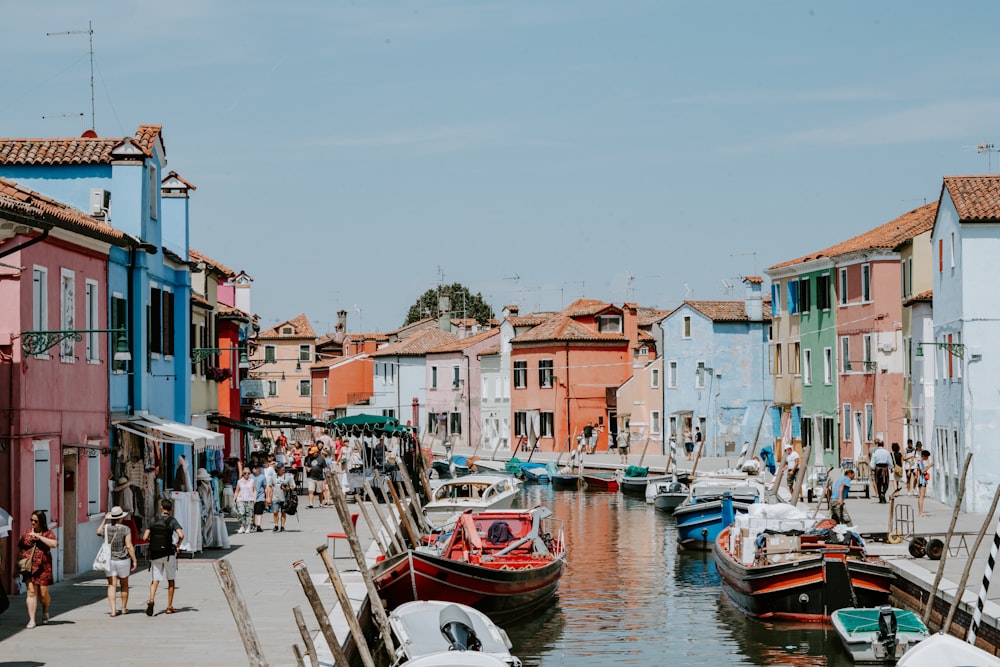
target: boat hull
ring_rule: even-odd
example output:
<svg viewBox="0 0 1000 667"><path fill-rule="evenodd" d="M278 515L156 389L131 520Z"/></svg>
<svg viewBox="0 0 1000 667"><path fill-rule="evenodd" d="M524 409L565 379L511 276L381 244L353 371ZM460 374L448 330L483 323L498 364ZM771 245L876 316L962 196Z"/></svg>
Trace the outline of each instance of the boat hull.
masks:
<svg viewBox="0 0 1000 667"><path fill-rule="evenodd" d="M889 566L876 559L864 559L848 557L849 548L824 550L810 555L806 558L765 565L746 565L736 560L724 545L728 542L728 527L721 532L713 543L713 552L723 591L742 612L749 616L760 619L806 621L826 621L834 610L852 606L876 607L887 603L891 585L895 578Z"/></svg>
<svg viewBox="0 0 1000 667"><path fill-rule="evenodd" d="M623 477L620 482L620 489L623 494L640 497L645 497L647 484L655 483L667 480L669 476L661 475L662 476Z"/></svg>
<svg viewBox="0 0 1000 667"><path fill-rule="evenodd" d="M486 614L496 622L512 619L545 605L553 598L564 569L564 560L560 557L538 559L527 557L520 563L508 559L503 561L508 570L452 560L417 551L411 550L377 564L373 575L376 587L390 610L406 602L418 600L440 600L468 605Z"/></svg>
<svg viewBox="0 0 1000 667"><path fill-rule="evenodd" d="M673 514L677 520L678 543L682 548L692 550L711 550L713 544L727 524L723 521L722 499L686 504L682 503L674 509ZM733 502L733 511L737 513L748 513L750 503Z"/></svg>
<svg viewBox="0 0 1000 667"><path fill-rule="evenodd" d="M831 612L831 622L845 648L856 663L872 663L895 662L916 644L929 636L929 631L913 611L896 608L891 608L897 624L895 648L890 656L878 640L879 630L878 620L880 608L844 608Z"/></svg>
<svg viewBox="0 0 1000 667"><path fill-rule="evenodd" d="M655 509L672 514L677 507L687 498L687 492L672 493L668 492L659 494L655 496L653 502Z"/></svg>
<svg viewBox="0 0 1000 667"><path fill-rule="evenodd" d="M554 488L561 489L575 489L579 487L580 483L580 477L575 474L557 474L550 477L550 482Z"/></svg>
<svg viewBox="0 0 1000 667"><path fill-rule="evenodd" d="M588 474L586 473L582 475L582 479L585 489L593 491L601 491L614 492L619 490L619 483L616 477L612 474L602 475L592 473Z"/></svg>

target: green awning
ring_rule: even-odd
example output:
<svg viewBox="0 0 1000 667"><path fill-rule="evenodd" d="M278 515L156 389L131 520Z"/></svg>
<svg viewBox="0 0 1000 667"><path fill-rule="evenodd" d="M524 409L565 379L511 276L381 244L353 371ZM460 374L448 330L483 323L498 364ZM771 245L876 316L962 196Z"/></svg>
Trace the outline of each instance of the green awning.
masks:
<svg viewBox="0 0 1000 667"><path fill-rule="evenodd" d="M361 414L343 417L331 421L329 425L336 426L344 426L348 427L355 426L382 426L391 427L398 426L398 419L391 417L378 415Z"/></svg>
<svg viewBox="0 0 1000 667"><path fill-rule="evenodd" d="M260 433L263 429L261 427L245 423L226 417L215 415L209 415L209 421L222 425L256 434Z"/></svg>

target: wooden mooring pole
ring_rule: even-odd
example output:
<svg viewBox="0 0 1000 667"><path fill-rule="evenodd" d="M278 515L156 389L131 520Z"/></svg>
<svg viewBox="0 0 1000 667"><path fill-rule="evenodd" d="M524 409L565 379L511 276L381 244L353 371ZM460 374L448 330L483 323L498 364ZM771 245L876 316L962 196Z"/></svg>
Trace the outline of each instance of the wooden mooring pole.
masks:
<svg viewBox="0 0 1000 667"><path fill-rule="evenodd" d="M983 523L964 567L962 576L945 622L942 627L944 633L949 635L951 624L958 606L961 602L975 557L985 536L985 534L1000 503L1000 485L998 485L989 510ZM980 593L980 601L977 609L981 619L981 614L993 567L993 562L1000 537L1000 523L998 523L990 558L984 577ZM974 616L973 621L970 625L970 632L974 624L978 629L979 619Z"/></svg>
<svg viewBox="0 0 1000 667"><path fill-rule="evenodd" d="M313 667L319 667L319 661L317 652L310 632L309 631L300 607L296 606L292 611L298 628L304 644L305 644L307 654ZM296 653L301 664L301 655L297 650L297 645L293 645L293 649Z"/></svg>
<svg viewBox="0 0 1000 667"><path fill-rule="evenodd" d="M213 566L219 580L235 621L251 667L267 667L268 663L264 655L263 650L248 611L237 581L229 563L226 559L219 559Z"/></svg>
<svg viewBox="0 0 1000 667"><path fill-rule="evenodd" d="M922 620L926 626L929 621L933 610L934 602L943 574L952 535L960 513L966 487L967 475L971 462L972 455L970 451L966 456L962 471L961 480L947 533L944 541L944 545L932 588L929 594L927 603ZM961 591L956 591L957 596L961 597Z"/></svg>
<svg viewBox="0 0 1000 667"><path fill-rule="evenodd" d="M340 667L349 667L348 661L331 625L323 603L319 596L311 579L305 562L300 560L293 563L293 569L299 580L303 590L317 620L320 630L328 644L334 658L335 666Z"/></svg>
<svg viewBox="0 0 1000 667"><path fill-rule="evenodd" d="M327 544L317 546L316 550L323 562L335 591L341 608L347 621L350 631L353 636L363 663L367 667L374 667L374 661L368 647L367 642L342 579L329 554Z"/></svg>

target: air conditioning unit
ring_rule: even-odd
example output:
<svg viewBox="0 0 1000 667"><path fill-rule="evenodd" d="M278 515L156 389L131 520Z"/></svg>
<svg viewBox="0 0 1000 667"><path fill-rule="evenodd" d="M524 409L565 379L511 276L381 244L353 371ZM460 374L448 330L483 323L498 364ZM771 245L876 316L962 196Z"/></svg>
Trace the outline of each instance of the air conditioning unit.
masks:
<svg viewBox="0 0 1000 667"><path fill-rule="evenodd" d="M888 354L894 352L896 348L894 344L890 343L883 343L879 346L879 350L883 353Z"/></svg>
<svg viewBox="0 0 1000 667"><path fill-rule="evenodd" d="M90 215L106 217L109 213L111 192L103 189L91 189L90 194L90 206L89 211Z"/></svg>

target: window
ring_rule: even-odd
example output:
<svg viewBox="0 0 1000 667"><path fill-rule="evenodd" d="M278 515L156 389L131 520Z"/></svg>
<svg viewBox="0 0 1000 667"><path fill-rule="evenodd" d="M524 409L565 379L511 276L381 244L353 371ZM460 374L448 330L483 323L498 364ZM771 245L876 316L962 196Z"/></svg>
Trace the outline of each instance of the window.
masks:
<svg viewBox="0 0 1000 667"><path fill-rule="evenodd" d="M798 302L799 296L799 281L797 280L787 282L787 310L789 314L797 314L799 311L799 306Z"/></svg>
<svg viewBox="0 0 1000 667"><path fill-rule="evenodd" d="M638 347L636 351L635 356L640 357L645 357L649 355L649 350L647 346L643 345L643 346Z"/></svg>
<svg viewBox="0 0 1000 667"><path fill-rule="evenodd" d="M832 348L826 347L823 352L824 354L824 385L832 385L833 366Z"/></svg>
<svg viewBox="0 0 1000 667"><path fill-rule="evenodd" d="M33 331L43 331L48 330L48 315L47 268L35 266L33 270L33 304L32 327Z"/></svg>
<svg viewBox="0 0 1000 667"><path fill-rule="evenodd" d="M64 330L76 330L75 309L75 273L66 269L62 269L60 280L60 328ZM60 344L60 361L71 362L75 360L74 353L75 343L72 338L64 338Z"/></svg>
<svg viewBox="0 0 1000 667"><path fill-rule="evenodd" d="M456 412L452 412L449 416L449 434L462 434L462 429L461 425L462 419L462 413Z"/></svg>
<svg viewBox="0 0 1000 667"><path fill-rule="evenodd" d="M835 426L835 421L833 417L823 417L822 430L823 449L827 452L832 452L834 449L836 429Z"/></svg>
<svg viewBox="0 0 1000 667"><path fill-rule="evenodd" d="M432 366L431 371L430 389L436 389L438 385L438 370L436 366Z"/></svg>
<svg viewBox="0 0 1000 667"><path fill-rule="evenodd" d="M151 286L150 293L150 302L147 308L148 342L148 349L151 354L158 355L163 351L162 344L162 293L159 287Z"/></svg>
<svg viewBox="0 0 1000 667"><path fill-rule="evenodd" d="M811 354L812 350L807 348L803 353L804 361L803 359L802 378L803 385L807 386L812 384Z"/></svg>
<svg viewBox="0 0 1000 667"><path fill-rule="evenodd" d="M872 339L871 334L863 334L863 349L864 373L873 372Z"/></svg>
<svg viewBox="0 0 1000 667"><path fill-rule="evenodd" d="M908 271L907 296L912 295L913 291L913 258L909 257L906 263L908 267Z"/></svg>
<svg viewBox="0 0 1000 667"><path fill-rule="evenodd" d="M322 381L322 396L324 397L328 396L328 379L324 378Z"/></svg>
<svg viewBox="0 0 1000 667"><path fill-rule="evenodd" d="M839 297L838 301L840 305L846 305L848 302L848 275L846 267L839 270Z"/></svg>
<svg viewBox="0 0 1000 667"><path fill-rule="evenodd" d="M950 268L954 269L956 265L956 245L955 232L951 232L950 237L951 242L950 251Z"/></svg>
<svg viewBox="0 0 1000 667"><path fill-rule="evenodd" d="M396 367L395 363L385 363L385 371L386 383L391 385L395 383Z"/></svg>
<svg viewBox="0 0 1000 667"><path fill-rule="evenodd" d="M382 409L381 414L382 416L395 418L396 417L395 413L395 409L389 408L385 409Z"/></svg>
<svg viewBox="0 0 1000 667"><path fill-rule="evenodd" d="M655 368L651 369L650 376L650 387L654 389L659 388L660 384L660 373L659 369Z"/></svg>
<svg viewBox="0 0 1000 667"><path fill-rule="evenodd" d="M706 369L705 362L697 362L695 376L695 388L700 389L704 389L706 385L705 383Z"/></svg>
<svg viewBox="0 0 1000 667"><path fill-rule="evenodd" d="M799 375L801 372L801 350L800 342L792 342L792 352L789 359L789 370L792 375Z"/></svg>
<svg viewBox="0 0 1000 667"><path fill-rule="evenodd" d="M781 301L781 287L780 283L776 282L771 285L772 297L772 316L777 317L782 314Z"/></svg>
<svg viewBox="0 0 1000 667"><path fill-rule="evenodd" d="M300 344L298 354L298 360L307 362L311 361L311 346L307 344Z"/></svg>
<svg viewBox="0 0 1000 667"><path fill-rule="evenodd" d="M548 388L552 387L554 378L553 375L553 360L549 359L550 360L539 360L539 386L543 388Z"/></svg>
<svg viewBox="0 0 1000 667"><path fill-rule="evenodd" d="M944 258L943 260L944 254L944 250L943 246L944 240L939 238L938 248L939 262L939 273L943 272Z"/></svg>
<svg viewBox="0 0 1000 667"><path fill-rule="evenodd" d="M540 436L549 438L554 437L554 412L543 412L540 413Z"/></svg>
<svg viewBox="0 0 1000 667"><path fill-rule="evenodd" d="M85 319L84 328L89 330L101 328L99 324L99 287L96 281L88 279L85 284ZM86 360L90 363L100 362L100 334L96 332L85 334Z"/></svg>
<svg viewBox="0 0 1000 667"><path fill-rule="evenodd" d="M149 217L153 220L158 220L158 205L160 189L160 184L157 175L157 171L155 167L151 166L147 171L148 184L149 210Z"/></svg>
<svg viewBox="0 0 1000 667"><path fill-rule="evenodd" d="M650 411L650 434L660 434L662 429L661 424L661 416L659 411Z"/></svg>
<svg viewBox="0 0 1000 667"><path fill-rule="evenodd" d="M667 372L667 386L673 388L677 388L677 361L668 361Z"/></svg>
<svg viewBox="0 0 1000 667"><path fill-rule="evenodd" d="M97 514L100 510L100 500L102 496L102 487L100 471L100 455L98 451L91 449L87 451L87 456L88 485L87 493L87 511L88 515L92 515Z"/></svg>
<svg viewBox="0 0 1000 667"><path fill-rule="evenodd" d="M851 403L844 403L842 409L842 421L843 441L849 441L852 439L851 418Z"/></svg>
<svg viewBox="0 0 1000 667"><path fill-rule="evenodd" d="M162 351L166 357L174 355L175 349L175 341L174 292L164 290L162 294L163 303L162 324L163 329L162 334L163 347Z"/></svg>
<svg viewBox="0 0 1000 667"><path fill-rule="evenodd" d="M453 371L452 382L452 388L457 390L460 386L460 367L456 365L452 367Z"/></svg>
<svg viewBox="0 0 1000 667"><path fill-rule="evenodd" d="M830 282L830 274L823 274L816 277L816 307L820 310L829 310L831 305Z"/></svg>
<svg viewBox="0 0 1000 667"><path fill-rule="evenodd" d="M264 345L264 359L265 363L275 363L276 359L276 346L272 345Z"/></svg>
<svg viewBox="0 0 1000 667"><path fill-rule="evenodd" d="M811 295L810 290L811 282L808 277L804 277L799 280L799 309L800 313L807 313L810 311L811 301Z"/></svg>
<svg viewBox="0 0 1000 667"><path fill-rule="evenodd" d="M527 384L527 361L513 361L514 383L514 388L526 388Z"/></svg>
<svg viewBox="0 0 1000 667"><path fill-rule="evenodd" d="M867 302L871 301L871 269L870 264L863 264L861 267L862 293L862 301Z"/></svg>
<svg viewBox="0 0 1000 667"><path fill-rule="evenodd" d="M122 294L118 293L113 293L111 300L111 310L110 314L111 328L125 330L126 340L127 340L128 323L127 318L127 303ZM128 362L123 361L115 362L115 370L124 371ZM116 340L119 334L113 334L113 340Z"/></svg>
<svg viewBox="0 0 1000 667"><path fill-rule="evenodd" d="M516 411L514 414L514 437L522 437L527 436L527 413L524 411Z"/></svg>
<svg viewBox="0 0 1000 667"><path fill-rule="evenodd" d="M268 387L267 388L267 394L270 398L278 395L278 389L276 380L268 380L267 383Z"/></svg>
<svg viewBox="0 0 1000 667"><path fill-rule="evenodd" d="M299 380L298 385L298 393L300 397L307 397L311 395L311 380Z"/></svg>
<svg viewBox="0 0 1000 667"><path fill-rule="evenodd" d="M682 338L691 338L692 334L691 317L686 315L683 319L683 329Z"/></svg>
<svg viewBox="0 0 1000 667"><path fill-rule="evenodd" d="M776 343L774 347L773 372L774 375L782 375L782 343Z"/></svg>
<svg viewBox="0 0 1000 667"><path fill-rule="evenodd" d="M902 260L900 264L901 268L901 293L904 298L908 297L909 295L907 287L907 264L906 260Z"/></svg>
<svg viewBox="0 0 1000 667"><path fill-rule="evenodd" d="M622 333L622 321L620 315L602 315L597 318L598 332L615 333Z"/></svg>
<svg viewBox="0 0 1000 667"><path fill-rule="evenodd" d="M849 339L846 335L840 338L841 346L841 372L844 373L850 372L851 368L850 359L850 350Z"/></svg>
<svg viewBox="0 0 1000 667"><path fill-rule="evenodd" d="M294 331L293 327L289 326L284 326L281 331L281 335L288 336L294 335Z"/></svg>
<svg viewBox="0 0 1000 667"><path fill-rule="evenodd" d="M867 403L865 405L865 439L868 443L874 440L874 419L873 404Z"/></svg>

